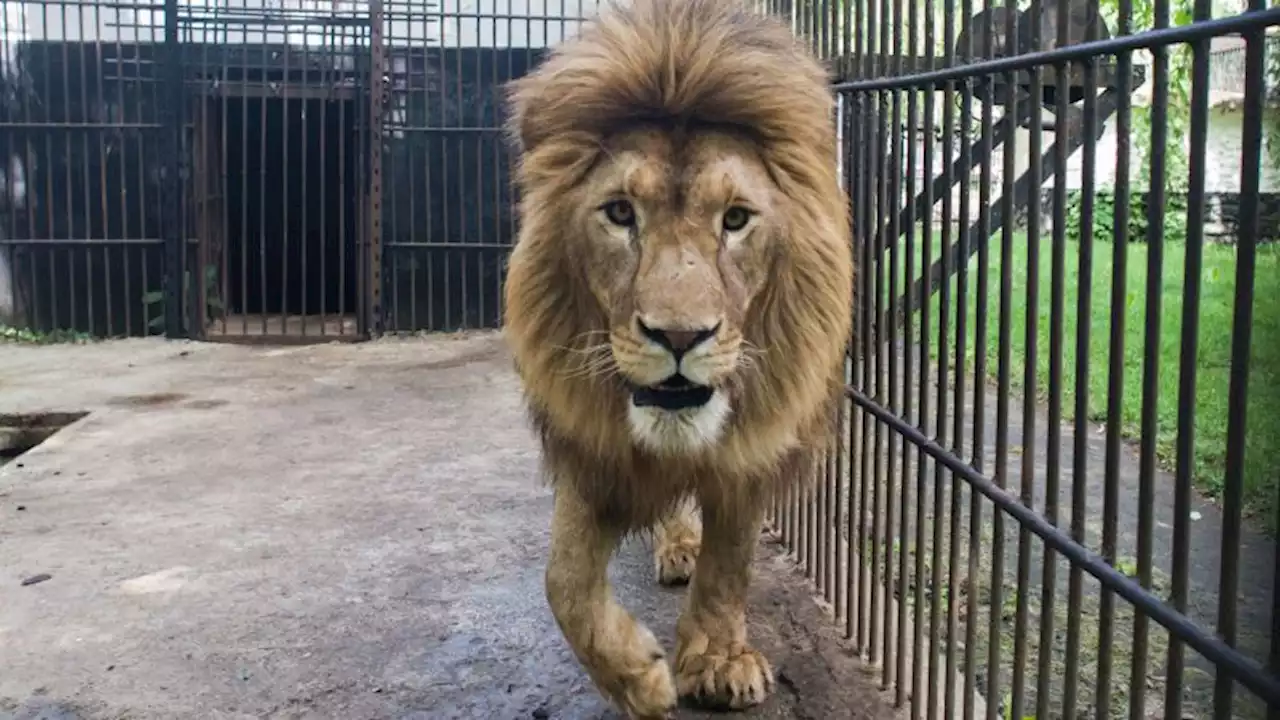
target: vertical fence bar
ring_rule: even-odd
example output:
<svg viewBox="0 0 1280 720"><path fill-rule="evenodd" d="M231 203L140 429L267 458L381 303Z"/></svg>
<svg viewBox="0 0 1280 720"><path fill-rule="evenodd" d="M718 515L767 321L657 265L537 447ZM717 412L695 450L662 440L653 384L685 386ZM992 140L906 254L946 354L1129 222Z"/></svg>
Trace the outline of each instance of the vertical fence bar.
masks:
<svg viewBox="0 0 1280 720"><path fill-rule="evenodd" d="M1173 537L1170 602L1178 612L1185 613L1188 607L1190 558L1192 552L1190 527L1192 510L1197 366L1200 314L1201 273L1203 265L1204 222L1209 102L1210 42L1205 40L1192 43L1192 58L1189 172L1189 190L1186 225L1184 284L1179 370L1177 431L1174 482ZM1170 633L1166 671L1165 713L1170 717L1183 717L1183 693L1185 666L1184 646L1176 633ZM1208 20L1212 11L1210 0L1196 0L1194 14L1196 21Z"/></svg>
<svg viewBox="0 0 1280 720"><path fill-rule="evenodd" d="M896 672L895 704L900 707L906 703L908 676L907 634L909 623L907 594L908 560L912 476L908 441L902 437L898 528L899 546L897 575ZM914 300L909 293L904 293L902 348L894 347L891 352L902 354L902 417L909 422L913 416L913 396L911 384L915 377L913 352L909 342L913 334ZM911 202L916 196L918 164L917 142L920 118L918 88L912 87L907 90L906 141L907 164L905 197ZM915 272L915 240L918 223L913 216L908 216L903 241L903 288L909 287ZM919 64L919 0L907 0L909 4L907 24L909 30L907 54L914 66ZM886 536L886 566L892 568L892 541ZM892 491L892 479L886 488Z"/></svg>
<svg viewBox="0 0 1280 720"><path fill-rule="evenodd" d="M289 334L289 301L288 297L289 265L288 250L291 231L289 224L289 143L290 109L289 98L291 89L290 64L291 49L289 16L285 15L282 19L282 37L284 41L281 56L283 66L281 74L282 80L280 97L281 131L280 148L282 164L282 181L280 187L282 195L279 204L282 217L279 236L281 263L280 262L279 291L280 305L279 310L281 322L279 332L283 335Z"/></svg>
<svg viewBox="0 0 1280 720"><path fill-rule="evenodd" d="M1117 55L1117 72L1119 103L1116 115L1116 155L1113 222L1110 311L1111 319L1109 343L1101 555L1113 567L1117 560L1117 547L1124 377L1125 305L1127 298L1127 251L1129 212L1131 115L1129 93L1132 68L1132 51L1123 51ZM1097 671L1095 691L1095 714L1098 720L1106 720L1110 715L1112 655L1115 631L1115 594L1104 587L1101 591L1099 615ZM1120 0L1118 35L1132 34L1132 0Z"/></svg>
<svg viewBox="0 0 1280 720"><path fill-rule="evenodd" d="M1074 430L1072 454L1072 499L1071 534L1074 541L1082 545L1086 539L1089 463L1089 434L1090 363L1093 280L1094 217L1097 123L1097 62L1091 59L1084 63L1083 131L1085 138L1082 162L1082 184L1080 213L1076 317ZM1074 563L1069 570L1065 661L1063 685L1063 717L1075 717L1079 690L1081 632L1083 593L1083 572ZM1086 30L1086 40L1095 40L1099 34L1099 20L1095 17Z"/></svg>
<svg viewBox="0 0 1280 720"><path fill-rule="evenodd" d="M165 0L164 50L166 88L162 114L166 144L165 156L167 160L166 174L168 179L164 184L164 209L163 213L165 258L164 301L165 335L171 339L185 337L183 304L185 299L182 288L185 262L185 240L181 209L184 200L186 184L184 136L183 50L178 38L178 0Z"/></svg>
<svg viewBox="0 0 1280 720"><path fill-rule="evenodd" d="M979 172L979 238L975 317L975 346L972 448L971 466L978 472L984 472L986 449L987 357L989 315L990 275L992 157L990 150L996 141L994 130L994 102L997 97L993 74L985 74L980 79L982 91L981 132L980 143L986 149ZM965 720L976 718L975 697L978 693L978 599L983 516L981 495L970 490L969 521L965 650ZM981 57L987 59L994 57L994 24L995 0L983 0L983 25ZM999 512L993 509L993 518Z"/></svg>
<svg viewBox="0 0 1280 720"><path fill-rule="evenodd" d="M955 366L953 448L957 455L963 457L965 450L966 381L968 336L968 269L970 265L970 223L972 215L972 194L970 185L973 174L972 169L973 77L966 77L961 88L960 163L964 171L959 181L959 265L957 269ZM972 588L964 591L976 574L968 573L961 577L961 542L964 484L959 476L952 472L948 589L947 660L945 672L946 692L944 696L946 720L952 720L959 713L967 719L973 712L972 668L968 656L968 638L964 640L965 657L962 686L957 684L959 666L958 649L960 641L959 615L959 595L974 596ZM960 34L964 39L957 49L960 64L973 62L973 11L973 0L961 0L961 16ZM974 375L974 387L985 382L983 377ZM974 344L975 355L980 355L983 350ZM974 519L972 511L967 521L972 527ZM966 617L966 630L971 624ZM977 239L985 244L986 237ZM977 496L970 488L969 495Z"/></svg>
<svg viewBox="0 0 1280 720"><path fill-rule="evenodd" d="M1161 46L1153 48L1154 89L1151 112L1149 187L1146 204L1147 218L1147 273L1140 430L1139 488L1137 528L1137 578L1144 588L1150 588L1153 580L1153 548L1159 389L1163 286L1164 220L1166 196L1166 153L1153 150L1165 147L1168 141L1170 82L1169 47ZM1143 720L1146 714L1145 705L1149 644L1149 621L1144 613L1135 611L1133 622L1133 646L1129 682L1130 720ZM1155 29L1168 27L1170 19L1170 0L1155 0L1153 12Z"/></svg>
<svg viewBox="0 0 1280 720"><path fill-rule="evenodd" d="M938 288L936 412L933 422L936 441L946 447L949 441L947 407L949 391L949 345L951 302L951 271L950 260L953 238L953 175L955 119L955 81L947 81L942 88L942 176L945 189L941 199L942 209L939 256L943 280ZM939 644L949 636L942 634L943 554L944 543L955 544L944 539L943 530L947 520L947 470L943 464L934 461L932 531L929 595L929 623L927 719L934 720L947 693L940 696L942 649ZM943 0L943 68L954 65L955 0ZM948 676L945 681L948 688L955 685ZM945 651L948 660L952 654L949 648ZM931 56L937 51L932 46L929 51ZM950 597L949 587L945 594Z"/></svg>
<svg viewBox="0 0 1280 720"><path fill-rule="evenodd" d="M1253 326L1253 310L1259 226L1259 198L1261 171L1265 45L1266 36L1262 27L1246 31L1244 119L1241 166L1241 202L1236 251L1236 266L1229 385L1225 470L1222 497L1221 574L1219 579L1217 629L1222 639L1233 648L1237 642L1238 598L1243 511L1249 373ZM1215 676L1213 711L1216 720L1225 720L1232 716L1234 681L1228 674L1220 671ZM1264 0L1249 0L1249 10L1256 11L1264 9Z"/></svg>
<svg viewBox="0 0 1280 720"><path fill-rule="evenodd" d="M884 247L897 238L890 238L892 212L898 202L890 196L896 168L891 168L889 151L893 144L889 137L891 100L888 91L874 93L874 153L871 173L879 181L874 185L876 230L872 240L869 270L873 276L872 324L875 353L875 370L874 393L879 402L884 402L887 394L886 369L895 350L885 344L885 329L888 318L884 311L885 264ZM891 432L883 422L876 422L873 457L875 485L880 500L875 517L885 541L886 553L892 552L892 480L888 472L888 446L893 438ZM889 3L881 1L877 11L868 15L868 49L872 54L873 74L885 77L890 71L890 46L891 39ZM889 611L892 606L892 572L888 554L882 571L877 562L872 569L882 573L881 580L872 584L883 593L881 636L883 640L883 664L888 669L893 651L889 645L892 632Z"/></svg>
<svg viewBox="0 0 1280 720"><path fill-rule="evenodd" d="M368 131L366 141L369 157L367 243L363 253L365 298L367 305L361 314L359 333L377 336L383 333L383 226L383 114L386 73L386 51L384 37L384 16L382 0L370 0L370 57Z"/></svg>
<svg viewBox="0 0 1280 720"><path fill-rule="evenodd" d="M1009 71L1003 77L1004 133L1002 188L1001 200L1004 220L1001 229L1001 247L998 340L996 450L994 476L1001 489L1008 485L1009 416L1012 289L1013 231L1011 220L1014 214L1014 177L1016 170L1016 137L1018 110L1018 87L1016 73ZM993 507L992 566L990 576L987 697L993 702L1002 702L1001 671L1002 624L1004 608L1005 558L1004 513ZM1005 32L1006 44L1015 36L1015 0L1005 0Z"/></svg>
<svg viewBox="0 0 1280 720"><path fill-rule="evenodd" d="M863 590L862 644L870 662L874 665L880 657L877 613L882 595L879 585L880 577L877 567L880 495L873 463L877 448L873 443L875 418L864 411L861 432L861 471L859 530L861 541L859 562L866 567L861 583ZM860 221L862 249L862 323L863 331L862 388L865 393L872 394L876 347L873 339L874 327L875 299L872 266L875 239L872 188L874 173L871 159L872 97L868 92L854 95L859 113L856 123L859 134L857 161L860 177L858 187L861 206ZM856 4L855 30L862 77L874 77L873 51L868 30L870 23L868 18L871 0L864 0Z"/></svg>
<svg viewBox="0 0 1280 720"><path fill-rule="evenodd" d="M930 459L921 447L916 450L916 486L914 524L915 538L913 551L914 561L912 608L911 704L913 716L919 714L925 699L925 624L925 565L928 554L928 467ZM925 272L932 262L934 198L932 179L935 147L936 109L936 84L930 83L923 87L923 108L922 189L924 214L921 220L920 273ZM918 402L915 426L927 435L930 431L930 338L932 317L928 283L921 283L918 301L919 323L918 347L919 367L918 376L907 375L916 383ZM935 68L934 57L936 49L934 0L923 0L923 71L928 72ZM909 271L913 282L917 272L913 263ZM900 595L899 602L907 602L905 589ZM908 552L906 543L900 552Z"/></svg>
<svg viewBox="0 0 1280 720"><path fill-rule="evenodd" d="M865 540L865 504L863 464L864 457L859 442L867 416L865 410L851 404L848 430L849 454L849 485L847 518L848 566L846 575L845 636L859 653L865 649L862 620L866 585L863 580ZM851 351L849 384L859 385L868 352L867 329L864 322L867 299L862 291L866 270L863 260L866 243L862 229L864 221L857 200L862 179L862 169L859 164L859 143L855 138L859 128L860 95L843 93L842 97L845 114L845 124L842 139L847 184L846 192L850 205L853 244L852 253L859 267L854 284L856 303L854 322L856 336ZM860 18L860 11L854 11L854 2L846 0L844 6L845 57L843 62L845 75L855 75L859 69L861 45L859 28L855 28L855 20Z"/></svg>
<svg viewBox="0 0 1280 720"><path fill-rule="evenodd" d="M900 283L900 249L903 230L898 209L902 202L903 153L912 153L913 149L908 143L904 148L902 112L902 91L892 91L890 108L892 139L892 168L889 173L891 205L889 211L887 291L884 295L888 303L884 330L887 337L887 398L889 406L894 412L898 412L901 377L898 370L899 364L900 344L896 319L898 291ZM887 586L893 587L892 541L895 519L895 493L892 488L897 477L898 439L891 432L886 439L885 478L885 537L887 546L885 568ZM903 47L903 0L894 0L892 9L893 45L892 73L900 75L904 72ZM886 648L890 638L901 638L894 631L894 614L886 602L885 627ZM889 671L894 665L886 654L885 669L887 682ZM884 242L877 241L881 259L885 255ZM896 587L903 588L903 576L899 573ZM902 657L902 643L896 645L898 656ZM899 605L904 601L899 592ZM900 524L899 533L905 532Z"/></svg>
<svg viewBox="0 0 1280 720"><path fill-rule="evenodd" d="M1044 514L1053 525L1058 525L1062 445L1062 416L1065 350L1064 345L1065 285L1068 153L1070 83L1067 63L1057 63L1053 83L1055 94L1053 146L1055 151L1054 171L1050 293L1049 402ZM1050 717L1053 661L1057 605L1057 554L1046 544L1042 557L1041 600L1036 692L1036 717ZM1055 22L1057 33L1053 43L1055 47L1067 46L1070 19L1068 3L1059 3Z"/></svg>
<svg viewBox="0 0 1280 720"><path fill-rule="evenodd" d="M1041 230L1042 146L1042 109L1043 87L1041 70L1039 66L1028 71L1029 135L1028 145L1030 190L1026 214L1026 281L1023 361L1020 466L1020 500L1028 508L1034 505L1035 481L1037 458L1038 341L1040 237ZM1018 531L1012 684L1010 712L1016 718L1024 717L1029 625L1031 534L1025 526L1020 525ZM1030 29L1026 51L1042 50L1042 4L1034 3L1023 16ZM1012 226L1014 217L1009 213L1005 219L1006 228ZM1002 259L1002 266L1011 262L1011 256Z"/></svg>

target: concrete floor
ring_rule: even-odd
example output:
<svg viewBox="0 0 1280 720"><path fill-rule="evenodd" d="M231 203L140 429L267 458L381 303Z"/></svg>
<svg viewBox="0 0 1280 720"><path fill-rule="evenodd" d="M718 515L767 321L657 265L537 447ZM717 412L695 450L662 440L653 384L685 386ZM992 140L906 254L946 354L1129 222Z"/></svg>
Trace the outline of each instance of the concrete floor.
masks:
<svg viewBox="0 0 1280 720"><path fill-rule="evenodd" d="M613 718L567 649L546 608L541 585L551 494L537 481L537 450L519 407L518 387L499 337L488 335L282 349L156 341L125 341L83 346L0 347L0 412L91 411L88 416L0 470L0 718ZM762 547L752 606L753 636L779 672L778 692L750 718L876 718L893 716L857 661L848 656L789 563L768 545ZM670 645L681 594L655 585L645 547L631 543L613 564L618 595Z"/></svg>

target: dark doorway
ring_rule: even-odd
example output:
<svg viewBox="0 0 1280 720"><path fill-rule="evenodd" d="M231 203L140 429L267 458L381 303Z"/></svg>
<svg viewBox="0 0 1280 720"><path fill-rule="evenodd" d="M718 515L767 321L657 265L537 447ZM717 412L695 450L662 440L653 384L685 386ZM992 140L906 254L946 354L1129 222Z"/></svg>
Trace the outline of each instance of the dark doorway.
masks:
<svg viewBox="0 0 1280 720"><path fill-rule="evenodd" d="M227 321L210 329L211 336L354 334L359 290L357 240L359 130L356 103L350 100L248 97L224 99L221 104L226 240L222 261Z"/></svg>

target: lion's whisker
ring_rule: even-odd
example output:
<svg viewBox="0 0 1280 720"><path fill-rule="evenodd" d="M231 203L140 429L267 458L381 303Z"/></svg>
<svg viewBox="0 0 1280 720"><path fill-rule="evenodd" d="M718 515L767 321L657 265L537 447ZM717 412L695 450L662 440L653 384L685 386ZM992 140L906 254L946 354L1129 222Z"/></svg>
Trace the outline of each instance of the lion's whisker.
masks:
<svg viewBox="0 0 1280 720"><path fill-rule="evenodd" d="M582 362L568 369L562 376L571 379L577 379L589 377L606 377L617 372L616 359L609 353L589 356Z"/></svg>
<svg viewBox="0 0 1280 720"><path fill-rule="evenodd" d="M611 346L606 343L582 347L573 347L562 345L553 345L556 349L571 353L583 355L591 355L606 352L611 350Z"/></svg>

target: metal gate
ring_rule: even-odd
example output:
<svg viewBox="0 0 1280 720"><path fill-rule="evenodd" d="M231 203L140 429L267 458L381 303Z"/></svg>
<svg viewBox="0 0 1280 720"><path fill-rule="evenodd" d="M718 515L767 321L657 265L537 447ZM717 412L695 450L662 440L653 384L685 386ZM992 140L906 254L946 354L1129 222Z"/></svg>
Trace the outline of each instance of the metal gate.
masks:
<svg viewBox="0 0 1280 720"><path fill-rule="evenodd" d="M1255 286L1280 290L1277 236L1260 179L1280 158L1262 153L1267 92L1264 41L1280 14L1257 1L1215 19L1211 2L1067 1L810 0L767 7L784 15L837 72L842 171L853 209L859 301L841 436L812 489L781 500L772 514L773 529L830 605L852 643L912 717L1080 718L1280 717L1280 612L1276 611L1278 488L1280 434L1272 429L1280 346L1280 314ZM1228 36L1244 47L1243 93L1226 99L1211 96L1210 52ZM1222 150L1222 117L1235 112L1235 142ZM1205 199L1234 196L1232 217Z"/></svg>
<svg viewBox="0 0 1280 720"><path fill-rule="evenodd" d="M363 338L370 326L370 254L374 229L368 221L375 194L371 181L370 145L372 113L368 92L374 55L373 10L368 3L298 0L269 4L241 0L241 4L179 7L179 49L183 71L186 145L191 162L184 225L196 246L188 257L188 309L204 338L231 341L262 339L306 341Z"/></svg>

